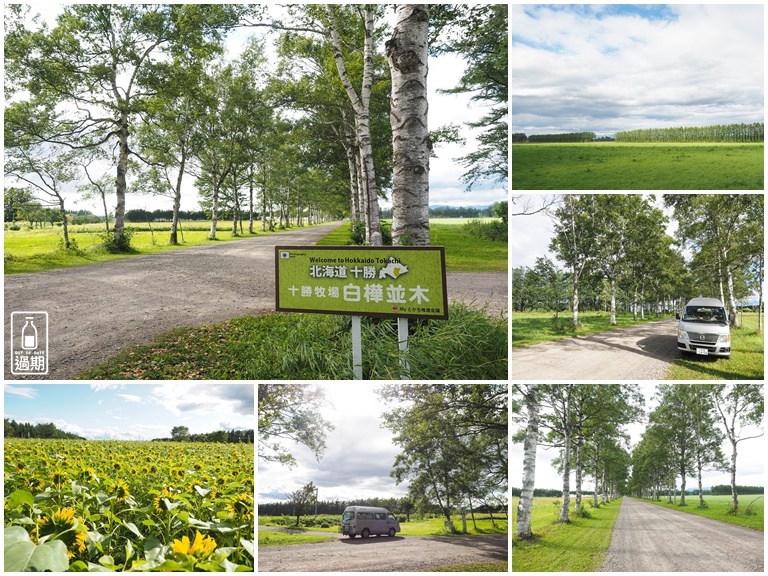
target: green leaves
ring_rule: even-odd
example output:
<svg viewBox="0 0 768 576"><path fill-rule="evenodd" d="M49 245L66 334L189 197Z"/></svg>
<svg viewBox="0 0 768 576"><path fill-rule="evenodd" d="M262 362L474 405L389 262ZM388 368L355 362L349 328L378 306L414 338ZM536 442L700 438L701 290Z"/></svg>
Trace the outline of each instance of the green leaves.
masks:
<svg viewBox="0 0 768 576"><path fill-rule="evenodd" d="M17 490L10 494L6 501L7 508L11 509L25 504L31 507L34 505L34 498L32 494L24 490Z"/></svg>
<svg viewBox="0 0 768 576"><path fill-rule="evenodd" d="M27 532L22 527L12 526L4 530L4 572L41 571L62 572L68 569L69 563L65 544L59 540L48 541L38 547L31 541Z"/></svg>

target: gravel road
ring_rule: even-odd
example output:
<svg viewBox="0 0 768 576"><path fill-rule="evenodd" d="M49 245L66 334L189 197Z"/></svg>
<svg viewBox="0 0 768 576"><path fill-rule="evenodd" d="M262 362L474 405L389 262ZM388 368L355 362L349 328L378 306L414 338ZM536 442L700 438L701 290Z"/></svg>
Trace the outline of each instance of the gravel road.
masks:
<svg viewBox="0 0 768 576"><path fill-rule="evenodd" d="M225 321L235 317L273 312L275 301L274 268L274 245L311 245L340 224L336 223L277 234L202 246L80 267L30 274L8 276L4 278L5 348L4 360L6 380L23 379L10 373L10 320L12 311L47 311L49 327L49 374L41 379L71 379L84 370L102 362L127 346L149 342L156 335L178 327L189 327ZM447 278L449 300L463 299L465 303L479 308L488 303L488 313L499 313L507 308L507 273L448 273Z"/></svg>
<svg viewBox="0 0 768 576"><path fill-rule="evenodd" d="M315 572L360 572L364 571L391 572L422 571L430 568L468 563L506 561L508 557L508 536L503 534L482 536L421 537L409 536L357 538L339 537L334 541L321 543L263 547L258 549L258 571Z"/></svg>
<svg viewBox="0 0 768 576"><path fill-rule="evenodd" d="M676 320L663 320L581 337L576 337L519 348L513 348L511 362L512 378L518 380L540 379L551 380L609 380L662 379L671 362L678 356L676 333ZM514 327L512 337L514 342Z"/></svg>
<svg viewBox="0 0 768 576"><path fill-rule="evenodd" d="M764 567L764 536L762 532L658 506L630 498L625 496L613 531L611 544L601 572L762 572Z"/></svg>

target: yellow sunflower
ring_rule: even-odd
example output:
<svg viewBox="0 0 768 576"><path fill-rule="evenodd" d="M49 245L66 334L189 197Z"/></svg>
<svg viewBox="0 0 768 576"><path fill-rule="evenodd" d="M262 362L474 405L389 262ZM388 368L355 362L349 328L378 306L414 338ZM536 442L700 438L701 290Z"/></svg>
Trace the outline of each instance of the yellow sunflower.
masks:
<svg viewBox="0 0 768 576"><path fill-rule="evenodd" d="M203 536L200 532L196 530L196 535L193 543L190 544L190 540L187 536L183 536L181 540L175 538L172 547L172 552L178 554L191 555L199 557L207 557L213 552L217 545L215 540L208 536Z"/></svg>
<svg viewBox="0 0 768 576"><path fill-rule="evenodd" d="M154 507L157 512L162 513L168 511L168 508L163 499L171 500L174 495L168 488L164 488L162 493L154 498Z"/></svg>
<svg viewBox="0 0 768 576"><path fill-rule="evenodd" d="M61 540L67 547L67 554L71 558L77 553L82 553L85 549L86 532L87 528L82 519L75 517L76 510L70 508L61 508L55 511L51 517L45 516L37 520L36 535L38 539L49 535L53 535L53 539Z"/></svg>
<svg viewBox="0 0 768 576"><path fill-rule="evenodd" d="M113 491L118 501L126 501L131 495L128 487L124 480L118 480L116 483Z"/></svg>
<svg viewBox="0 0 768 576"><path fill-rule="evenodd" d="M234 497L231 502L225 508L236 518L248 519L252 518L254 513L253 508L253 500L251 496L245 493L243 493Z"/></svg>

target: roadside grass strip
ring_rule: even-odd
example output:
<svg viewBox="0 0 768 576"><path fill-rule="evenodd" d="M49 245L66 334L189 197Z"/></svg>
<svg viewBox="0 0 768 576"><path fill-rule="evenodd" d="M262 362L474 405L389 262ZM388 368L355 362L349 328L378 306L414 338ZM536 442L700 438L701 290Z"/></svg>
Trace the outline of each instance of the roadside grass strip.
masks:
<svg viewBox="0 0 768 576"><path fill-rule="evenodd" d="M572 326L572 317L570 311L564 311L559 314L556 322L553 312L512 312L511 320L512 324L512 347L522 347L552 341L561 340L575 336L583 336L671 318L671 316L657 316L653 314L649 314L643 319L634 320L632 313L616 313L617 325L610 325L610 313L590 311L579 312L579 327L574 330Z"/></svg>
<svg viewBox="0 0 768 576"><path fill-rule="evenodd" d="M739 508L737 514L729 514L733 498L729 495L704 496L706 508L699 508L698 494L686 495L686 506L680 506L678 497L678 503L668 503L666 494L660 493L660 501L647 500L643 499L643 501L670 509L692 514L764 532L764 495L748 495L738 496Z"/></svg>
<svg viewBox="0 0 768 576"><path fill-rule="evenodd" d="M516 144L512 146L512 189L520 190L763 190L764 143L648 143L644 144L612 143L539 143L535 144Z"/></svg>
<svg viewBox="0 0 768 576"><path fill-rule="evenodd" d="M575 503L572 495L570 510L570 524L558 524L560 506L552 504L559 499L548 497L534 497L531 526L534 538L529 541L519 539L513 535L512 540L512 572L587 572L598 571L603 564L610 545L612 532L621 506L621 498L592 509L585 495L582 500L583 506L590 514L590 518L576 517L573 513ZM516 523L519 497L512 497L513 527Z"/></svg>
<svg viewBox="0 0 768 576"><path fill-rule="evenodd" d="M329 379L353 380L351 321L349 316L314 314L275 314L237 318L220 324L174 330L158 336L150 344L129 347L108 361L78 375L77 379L201 379L212 380L235 379L255 380L274 379L300 380ZM408 360L411 379L428 380L505 380L508 376L507 320L502 315L493 316L471 309L459 302L449 305L449 320L415 320L410 322ZM362 318L363 376L367 379L401 379L396 319Z"/></svg>
<svg viewBox="0 0 768 576"><path fill-rule="evenodd" d="M306 544L333 541L336 537L301 534L297 534L285 532L277 532L258 530L258 546L274 546L300 544Z"/></svg>
<svg viewBox="0 0 768 576"><path fill-rule="evenodd" d="M764 380L764 334L757 331L757 313L744 313L743 318L743 323L740 328L731 330L731 355L729 359L710 356L698 356L694 354L683 354L674 361L666 376L667 380Z"/></svg>
<svg viewBox="0 0 768 576"><path fill-rule="evenodd" d="M427 571L436 572L508 572L508 562L488 562L486 563L474 563L455 565L433 568Z"/></svg>

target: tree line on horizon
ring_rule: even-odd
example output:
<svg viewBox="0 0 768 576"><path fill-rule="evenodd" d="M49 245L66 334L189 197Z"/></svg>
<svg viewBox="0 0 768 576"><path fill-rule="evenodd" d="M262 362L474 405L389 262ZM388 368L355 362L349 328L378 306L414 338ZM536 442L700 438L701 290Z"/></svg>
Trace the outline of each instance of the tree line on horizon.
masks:
<svg viewBox="0 0 768 576"><path fill-rule="evenodd" d="M512 143L539 143L594 142L614 141L618 143L644 143L663 142L667 143L724 142L764 142L764 123L755 123L749 124L741 123L739 124L715 125L695 127L681 127L638 129L617 132L614 138L606 136L597 138L594 132L583 132L552 134L527 135L523 133L512 133Z"/></svg>
<svg viewBox="0 0 768 576"><path fill-rule="evenodd" d="M250 429L246 430L242 429L220 430L207 433L190 433L188 427L184 426L175 426L171 431L171 437L151 439L154 442L204 442L229 443L254 443L254 430Z"/></svg>
<svg viewBox="0 0 768 576"><path fill-rule="evenodd" d="M86 440L83 437L60 430L52 423L45 423L33 424L26 422L17 423L15 420L10 420L6 418L4 421L4 438L25 438L48 439L67 439Z"/></svg>

